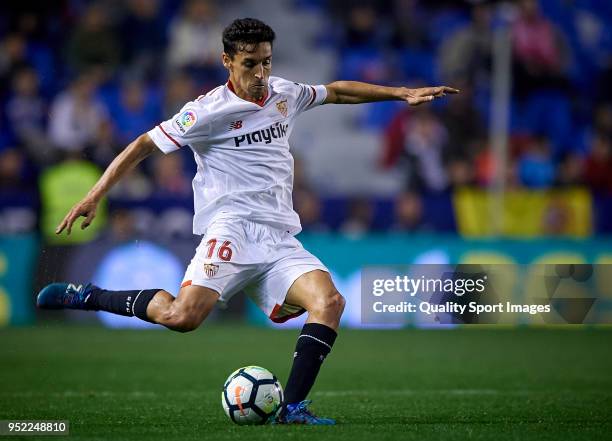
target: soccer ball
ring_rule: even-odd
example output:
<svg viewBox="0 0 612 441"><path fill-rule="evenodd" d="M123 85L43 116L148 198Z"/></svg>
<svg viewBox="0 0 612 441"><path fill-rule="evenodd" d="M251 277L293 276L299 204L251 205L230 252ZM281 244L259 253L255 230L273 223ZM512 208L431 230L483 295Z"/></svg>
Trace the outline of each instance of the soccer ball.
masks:
<svg viewBox="0 0 612 441"><path fill-rule="evenodd" d="M271 372L264 368L256 366L247 366L234 371L225 382L222 393L222 405L229 418L235 423L240 425L255 424L264 424L270 416L274 415L280 407L283 400L283 390L277 379Z"/></svg>

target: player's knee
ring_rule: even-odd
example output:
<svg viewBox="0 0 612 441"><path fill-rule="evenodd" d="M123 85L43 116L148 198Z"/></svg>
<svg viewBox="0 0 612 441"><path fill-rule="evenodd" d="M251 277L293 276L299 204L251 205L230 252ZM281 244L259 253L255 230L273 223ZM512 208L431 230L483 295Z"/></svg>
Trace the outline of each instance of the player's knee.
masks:
<svg viewBox="0 0 612 441"><path fill-rule="evenodd" d="M346 303L344 298L336 289L327 295L319 297L315 304L313 313L314 312L322 316L329 316L339 318L342 314Z"/></svg>
<svg viewBox="0 0 612 441"><path fill-rule="evenodd" d="M346 302L345 298L338 292L336 291L335 295L335 299L337 316L340 318L345 308Z"/></svg>

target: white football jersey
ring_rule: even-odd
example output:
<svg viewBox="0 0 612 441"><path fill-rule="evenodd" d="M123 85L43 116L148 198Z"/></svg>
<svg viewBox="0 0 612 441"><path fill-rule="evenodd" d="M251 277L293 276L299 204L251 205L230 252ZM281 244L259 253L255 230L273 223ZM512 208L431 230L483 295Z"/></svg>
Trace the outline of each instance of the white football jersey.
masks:
<svg viewBox="0 0 612 441"><path fill-rule="evenodd" d="M325 100L327 93L324 85L313 86L296 83L276 77L269 77L267 97L258 103L242 99L235 94L231 83L220 86L184 106L179 113L147 132L153 141L165 154L187 146L193 151L198 171L193 179L194 209L193 233L201 236L213 220L239 217L285 230L296 235L301 229L299 218L292 205L293 171L293 159L288 141L297 116L304 111L321 104Z"/></svg>

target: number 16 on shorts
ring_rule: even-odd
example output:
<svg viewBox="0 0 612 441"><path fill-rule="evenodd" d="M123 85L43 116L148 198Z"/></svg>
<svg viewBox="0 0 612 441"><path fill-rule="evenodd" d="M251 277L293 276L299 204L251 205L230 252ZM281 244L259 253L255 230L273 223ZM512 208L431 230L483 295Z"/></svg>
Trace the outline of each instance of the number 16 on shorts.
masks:
<svg viewBox="0 0 612 441"><path fill-rule="evenodd" d="M230 241L224 241L220 247L218 247L217 254L220 260L225 261L230 261L232 257L232 251L230 247L231 243ZM211 239L205 244L208 248L207 258L209 259L213 257L214 252L217 245L217 239Z"/></svg>

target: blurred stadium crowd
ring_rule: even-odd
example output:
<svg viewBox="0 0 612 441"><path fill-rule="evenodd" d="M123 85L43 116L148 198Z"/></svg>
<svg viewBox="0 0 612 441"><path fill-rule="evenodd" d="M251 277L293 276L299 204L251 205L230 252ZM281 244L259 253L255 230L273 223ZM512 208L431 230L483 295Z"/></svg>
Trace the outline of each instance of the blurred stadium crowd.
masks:
<svg viewBox="0 0 612 441"><path fill-rule="evenodd" d="M493 29L508 22L513 54L509 160L505 172L506 188L540 190L574 187L586 188L593 201L595 233L612 232L612 200L612 32L612 2L600 0L522 0L515 3L399 0L370 1L292 0L289 8L318 16L324 30L308 43L315 51L333 51L336 61L334 78L320 78L320 82L342 79L393 85L450 84L463 90L461 96L411 110L396 102L367 105L357 118L337 130L351 131L355 127L379 135L379 170L395 170L403 180L398 192L382 196L324 193L311 181L296 157L295 203L306 230L357 234L369 231L457 231L453 192L466 186L489 187L497 166L489 144L489 126ZM110 161L128 142L178 111L184 103L227 80L220 62L220 35L225 24L220 17L224 4L210 0L155 0L103 1L66 0L41 2L3 2L0 24L0 234L39 231L52 242L54 227L70 206L90 187ZM106 230L104 209L90 235L74 240L87 241L102 230L119 240L141 234L190 237L192 205L190 182L195 166L187 150L175 155L156 155L117 186L109 198L110 228ZM266 20L266 2L261 2L259 18ZM546 233L564 232L553 226Z"/></svg>

